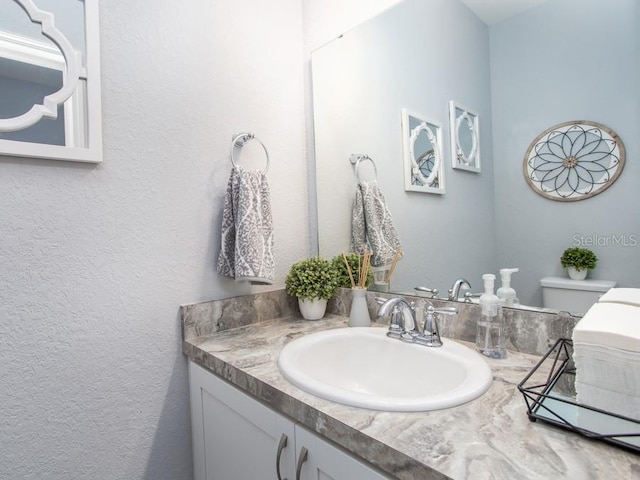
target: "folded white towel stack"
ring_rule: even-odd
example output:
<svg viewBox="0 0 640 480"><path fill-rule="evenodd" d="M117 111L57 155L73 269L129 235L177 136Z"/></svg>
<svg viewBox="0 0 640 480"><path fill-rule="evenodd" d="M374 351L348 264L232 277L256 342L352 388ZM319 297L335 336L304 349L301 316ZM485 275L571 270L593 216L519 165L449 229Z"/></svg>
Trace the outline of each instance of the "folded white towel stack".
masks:
<svg viewBox="0 0 640 480"><path fill-rule="evenodd" d="M573 335L574 353L573 357L576 367L576 384L577 402L636 419L640 419L640 335L640 307L626 303L615 303L612 299L633 297L637 292L629 292L621 297L619 293L603 296L599 302L592 306L574 328ZM616 290L636 290L634 289L612 289Z"/></svg>
<svg viewBox="0 0 640 480"><path fill-rule="evenodd" d="M262 284L272 284L275 270L273 230L269 187L265 172L246 170L239 166L234 166L229 179L223 210L221 247L218 259L217 270L221 275L231 277L240 282L248 282Z"/></svg>
<svg viewBox="0 0 640 480"><path fill-rule="evenodd" d="M620 303L640 307L640 289L636 288L612 288L599 298L599 302L604 303Z"/></svg>

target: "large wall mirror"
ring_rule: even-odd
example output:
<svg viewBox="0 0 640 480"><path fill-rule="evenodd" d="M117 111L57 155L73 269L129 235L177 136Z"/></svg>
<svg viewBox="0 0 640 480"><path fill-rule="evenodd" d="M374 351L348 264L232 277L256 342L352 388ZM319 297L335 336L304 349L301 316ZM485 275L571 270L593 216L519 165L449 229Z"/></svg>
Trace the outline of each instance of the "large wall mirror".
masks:
<svg viewBox="0 0 640 480"><path fill-rule="evenodd" d="M0 155L86 162L98 162L102 161L98 0L0 0Z"/></svg>
<svg viewBox="0 0 640 480"><path fill-rule="evenodd" d="M582 246L595 250L600 262L589 278L616 281L621 286L640 287L637 267L640 256L640 226L639 193L632 179L640 176L640 162L629 161L617 182L604 192L583 202L554 202L532 192L522 175L522 159L533 137L550 126L578 118L600 122L613 128L624 140L628 159L636 158L640 147L637 88L640 20L636 0L612 0L604 11L600 0L549 0L500 22L488 26L461 0L405 0L312 53L319 255L332 256L349 249L349 218L356 182L347 160L352 152L365 152L377 161L378 181L388 203L404 252L391 280L391 292L409 294L419 285L445 292L459 276L470 281L473 293L482 292L482 273L498 273L501 268L520 268L511 281L522 304L532 308L542 307L541 278L567 275L558 261L565 247ZM427 113L429 120L441 124L442 148L446 195L427 195L405 190L401 110ZM459 144L467 157L475 157L474 142L463 111L482 121L482 128L473 130L479 151L477 161L467 161L473 173L452 167L452 155ZM454 119L460 139L451 142L450 100L460 107ZM592 69L593 64L617 67Z"/></svg>

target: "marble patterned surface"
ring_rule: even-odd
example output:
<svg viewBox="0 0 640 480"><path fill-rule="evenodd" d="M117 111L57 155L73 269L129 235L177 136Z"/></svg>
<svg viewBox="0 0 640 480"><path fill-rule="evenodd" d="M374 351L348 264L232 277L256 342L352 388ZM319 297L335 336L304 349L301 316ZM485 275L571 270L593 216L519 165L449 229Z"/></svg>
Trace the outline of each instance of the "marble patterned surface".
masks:
<svg viewBox="0 0 640 480"><path fill-rule="evenodd" d="M493 371L494 381L486 394L471 403L441 411L400 413L376 411L345 406L305 393L292 385L281 376L277 366L277 356L286 343L303 335L330 328L346 327L345 308L349 303L347 294L332 301L331 313L322 320L313 322L301 320L295 307L286 296L278 298L285 303L275 307L275 293L267 300L251 296L199 305L182 307L184 330L183 352L191 359L277 410L379 468L394 478L430 480L450 479L579 479L640 478L640 456L540 423L532 423L527 419L525 401L516 386L538 361L537 356L511 350L506 360L487 360ZM537 338L541 335L562 334L570 323L557 326L550 319L538 318L536 326L525 325L523 320L513 320L512 346L537 349L551 340L519 341L514 332L527 332ZM441 329L443 337L454 331L463 340L467 337L474 305L463 305L457 322L443 322ZM272 307L274 316L270 320L264 311L259 322L251 322L249 317L264 302ZM428 375L428 366L416 369L416 375ZM378 305L371 297L370 306L374 315ZM244 313L231 314L236 306Z"/></svg>
<svg viewBox="0 0 640 480"><path fill-rule="evenodd" d="M183 305L181 307L182 339L188 339L210 335L218 331L231 329L271 319L285 317L299 314L297 300L289 297L283 289L264 293L236 297L214 301Z"/></svg>

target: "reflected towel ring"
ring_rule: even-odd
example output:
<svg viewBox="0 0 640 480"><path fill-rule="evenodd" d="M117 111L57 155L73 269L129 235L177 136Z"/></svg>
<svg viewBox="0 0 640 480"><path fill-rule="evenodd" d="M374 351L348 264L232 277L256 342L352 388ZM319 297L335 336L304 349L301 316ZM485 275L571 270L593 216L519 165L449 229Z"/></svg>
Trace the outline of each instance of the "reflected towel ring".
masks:
<svg viewBox="0 0 640 480"><path fill-rule="evenodd" d="M236 167L238 166L234 158L235 149L237 148L240 149L249 141L253 139L257 141L262 147L265 153L266 157L266 166L262 173L267 174L270 165L270 161L269 156L267 149L263 143L252 133L248 132L243 132L245 133L234 134L232 138L231 151L231 161L233 166Z"/></svg>
<svg viewBox="0 0 640 480"><path fill-rule="evenodd" d="M358 181L362 181L359 175L358 169L362 161L368 160L372 163L374 171L374 181L377 182L377 168L376 164L372 158L365 154L352 154L350 157L351 164L355 165L355 174Z"/></svg>

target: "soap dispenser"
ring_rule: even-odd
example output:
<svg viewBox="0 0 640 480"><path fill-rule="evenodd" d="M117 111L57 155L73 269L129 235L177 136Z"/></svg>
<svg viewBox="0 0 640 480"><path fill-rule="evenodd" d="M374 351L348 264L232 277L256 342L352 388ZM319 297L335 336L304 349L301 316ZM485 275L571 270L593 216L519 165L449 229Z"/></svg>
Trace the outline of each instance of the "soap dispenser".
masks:
<svg viewBox="0 0 640 480"><path fill-rule="evenodd" d="M502 282L502 286L497 290L497 295L500 301L500 305L510 307L519 305L519 301L516 297L516 293L514 289L510 286L511 280L511 275L514 273L519 272L519 268L502 268L500 272Z"/></svg>
<svg viewBox="0 0 640 480"><path fill-rule="evenodd" d="M484 292L479 299L479 303L481 314L477 323L476 348L480 353L488 357L496 359L501 359L506 357L506 341L502 315L502 310L498 296L494 294L495 275L491 274L484 274L482 278L484 283Z"/></svg>

